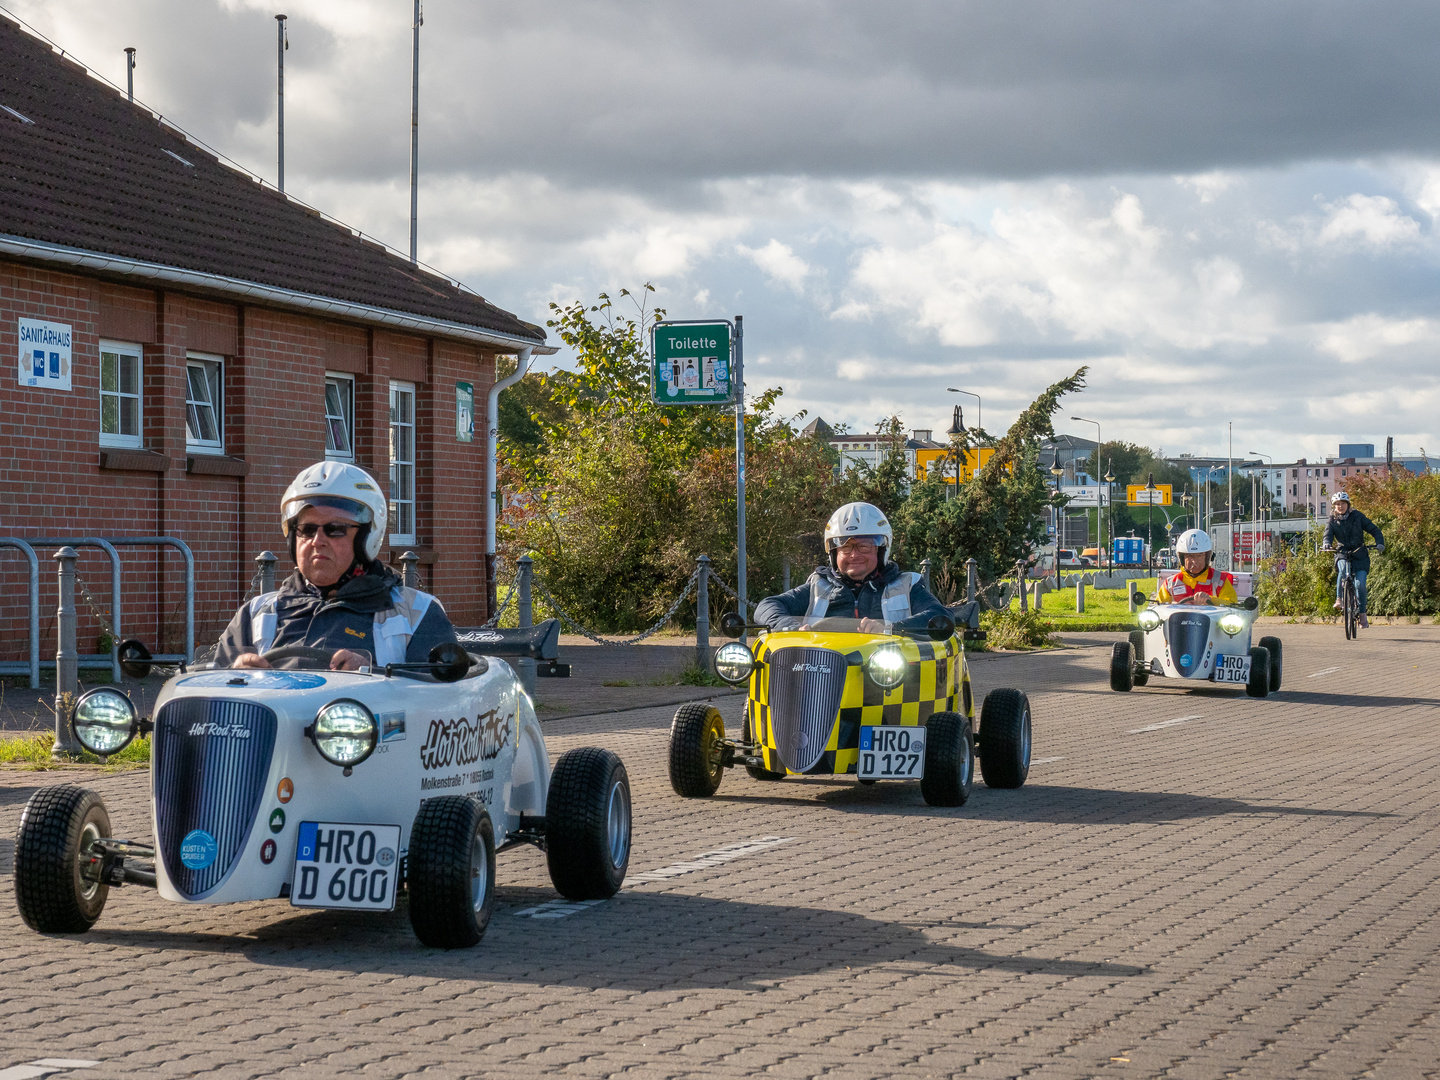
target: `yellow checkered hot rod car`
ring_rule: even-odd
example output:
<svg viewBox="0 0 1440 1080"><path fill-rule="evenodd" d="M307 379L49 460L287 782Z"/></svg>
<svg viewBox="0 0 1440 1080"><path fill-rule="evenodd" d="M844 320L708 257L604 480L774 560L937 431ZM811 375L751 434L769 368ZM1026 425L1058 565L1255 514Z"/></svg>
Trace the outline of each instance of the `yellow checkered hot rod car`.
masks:
<svg viewBox="0 0 1440 1080"><path fill-rule="evenodd" d="M973 696L962 641L949 617L932 619L927 639L860 632L854 619L824 618L806 630L762 632L752 647L734 640L715 652L715 671L728 683L750 685L741 738L728 738L720 711L706 702L686 703L676 712L669 737L669 771L673 789L683 797L709 797L716 792L726 769L742 765L755 780L776 781L792 776L852 776L863 784L884 780L919 780L922 797L931 806L959 806L969 797L977 756L984 781L989 787L1018 788L1026 781L1031 756L1032 724L1028 697L1017 689L994 689L984 698L977 732ZM733 613L721 620L724 631L736 638L748 627Z"/></svg>

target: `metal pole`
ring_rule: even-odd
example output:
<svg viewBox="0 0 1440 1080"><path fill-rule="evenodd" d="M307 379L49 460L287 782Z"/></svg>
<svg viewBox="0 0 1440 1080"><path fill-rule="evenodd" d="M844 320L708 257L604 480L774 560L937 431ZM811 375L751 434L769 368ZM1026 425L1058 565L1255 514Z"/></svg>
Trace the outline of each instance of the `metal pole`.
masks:
<svg viewBox="0 0 1440 1080"><path fill-rule="evenodd" d="M745 419L743 361L743 316L736 314L734 322L735 327L734 344L734 378L736 437L737 483L737 589L740 615L748 619L746 560L745 444Z"/></svg>
<svg viewBox="0 0 1440 1080"><path fill-rule="evenodd" d="M58 564L59 584L59 604L57 610L56 694L54 699L55 741L52 752L54 758L62 760L76 757L82 749L73 739L68 723L78 692L77 612L75 606L75 576L78 554L74 548L67 545L55 553L54 557Z"/></svg>
<svg viewBox="0 0 1440 1080"><path fill-rule="evenodd" d="M277 21L278 101L278 189L283 193L285 189L285 149L284 126L284 53L288 47L286 28L287 15L278 14L274 17Z"/></svg>
<svg viewBox="0 0 1440 1080"><path fill-rule="evenodd" d="M267 550L261 552L254 560L259 566L260 570L262 595L275 591L275 565L279 558L272 552Z"/></svg>
<svg viewBox="0 0 1440 1080"><path fill-rule="evenodd" d="M418 571L419 557L414 551L406 551L398 558L402 565L402 584L406 587L414 589L419 588L419 576Z"/></svg>
<svg viewBox="0 0 1440 1080"><path fill-rule="evenodd" d="M924 586L927 590L931 590L931 561L927 558L921 561L920 570Z"/></svg>
<svg viewBox="0 0 1440 1080"><path fill-rule="evenodd" d="M1028 605L1027 601L1028 591L1026 581L1026 564L1022 561L1016 564L1016 580L1019 593L1019 611L1024 612L1028 611Z"/></svg>
<svg viewBox="0 0 1440 1080"><path fill-rule="evenodd" d="M410 260L412 264L417 263L418 209L418 102L419 80L419 51L420 29L423 24L421 0L415 0L413 30L411 152L410 235Z"/></svg>
<svg viewBox="0 0 1440 1080"><path fill-rule="evenodd" d="M1235 561L1234 499L1233 486L1233 421L1227 424L1229 432L1229 441L1227 453L1227 514L1228 556L1230 560L1231 569L1234 569Z"/></svg>
<svg viewBox="0 0 1440 1080"><path fill-rule="evenodd" d="M524 628L533 626L533 608L531 590L533 567L533 559L527 553L517 560L517 574L519 591L518 602L519 627ZM536 685L536 660L531 657L522 657L517 659L516 664L521 684L527 693L533 698Z"/></svg>
<svg viewBox="0 0 1440 1080"><path fill-rule="evenodd" d="M711 563L708 555L703 554L698 557L696 643L696 665L703 670L707 667L710 658L708 581Z"/></svg>
<svg viewBox="0 0 1440 1080"><path fill-rule="evenodd" d="M966 593L967 602L974 602L977 597L977 560L973 557L966 559L966 574L967 578Z"/></svg>
<svg viewBox="0 0 1440 1080"><path fill-rule="evenodd" d="M133 89L133 72L135 68L135 59L136 49L133 47L128 47L123 50L126 54L127 82L127 98L130 103L134 102Z"/></svg>

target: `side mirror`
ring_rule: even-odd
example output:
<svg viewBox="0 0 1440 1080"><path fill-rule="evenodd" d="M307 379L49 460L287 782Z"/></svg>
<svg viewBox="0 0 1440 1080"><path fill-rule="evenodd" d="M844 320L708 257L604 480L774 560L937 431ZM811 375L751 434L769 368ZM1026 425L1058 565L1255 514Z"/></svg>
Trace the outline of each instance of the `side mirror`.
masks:
<svg viewBox="0 0 1440 1080"><path fill-rule="evenodd" d="M144 679L151 673L152 667L150 661L153 654L138 640L130 639L121 643L117 649L120 668L123 674L135 679Z"/></svg>
<svg viewBox="0 0 1440 1080"><path fill-rule="evenodd" d="M472 663L468 653L459 644L447 642L436 646L430 651L428 659L434 676L438 681L447 683L459 681L469 672Z"/></svg>
<svg viewBox="0 0 1440 1080"><path fill-rule="evenodd" d="M748 627L743 616L736 612L726 612L720 618L720 629L728 638L740 638L745 632Z"/></svg>
<svg viewBox="0 0 1440 1080"><path fill-rule="evenodd" d="M1245 610L1252 611L1258 609L1258 599L1252 595L1241 600L1239 606Z"/></svg>
<svg viewBox="0 0 1440 1080"><path fill-rule="evenodd" d="M937 641L947 640L955 633L955 621L947 615L936 615L928 621L928 632L931 639Z"/></svg>
<svg viewBox="0 0 1440 1080"><path fill-rule="evenodd" d="M1148 603L1148 597L1143 593L1138 591L1132 592L1132 598L1133 602L1137 607L1141 607Z"/></svg>

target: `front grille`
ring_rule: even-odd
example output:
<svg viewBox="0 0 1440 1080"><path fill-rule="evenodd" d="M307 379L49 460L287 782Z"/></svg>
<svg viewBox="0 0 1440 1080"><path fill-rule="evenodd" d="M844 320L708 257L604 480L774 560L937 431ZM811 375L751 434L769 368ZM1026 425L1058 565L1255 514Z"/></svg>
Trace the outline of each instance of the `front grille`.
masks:
<svg viewBox="0 0 1440 1080"><path fill-rule="evenodd" d="M189 899L201 899L224 883L245 845L264 792L276 738L277 716L270 708L246 702L186 698L169 702L159 712L153 737L154 783L159 852L173 886ZM198 831L208 835L210 842L198 837L198 850L214 845L213 858L202 866L187 866L180 856L185 839Z"/></svg>
<svg viewBox="0 0 1440 1080"><path fill-rule="evenodd" d="M774 651L766 658L769 665L769 707L776 748L782 761L791 771L803 773L814 767L824 752L837 716L847 674L845 655L833 650L809 647L790 647Z"/></svg>
<svg viewBox="0 0 1440 1080"><path fill-rule="evenodd" d="M1210 616L1201 611L1172 613L1168 619L1166 634L1172 660L1179 673L1187 677L1198 668L1204 657L1210 634Z"/></svg>

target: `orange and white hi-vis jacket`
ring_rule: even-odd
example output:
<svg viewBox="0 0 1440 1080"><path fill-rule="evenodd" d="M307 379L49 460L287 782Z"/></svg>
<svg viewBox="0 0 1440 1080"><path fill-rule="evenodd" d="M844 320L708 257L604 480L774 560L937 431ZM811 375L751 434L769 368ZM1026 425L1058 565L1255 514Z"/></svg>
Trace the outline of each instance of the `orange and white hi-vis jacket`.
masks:
<svg viewBox="0 0 1440 1080"><path fill-rule="evenodd" d="M1157 593L1158 600L1163 603L1187 603L1194 595L1201 594L1211 597L1211 602L1220 605L1234 605L1238 600L1233 575L1209 567L1201 577L1192 577L1182 569L1170 577L1160 581Z"/></svg>

